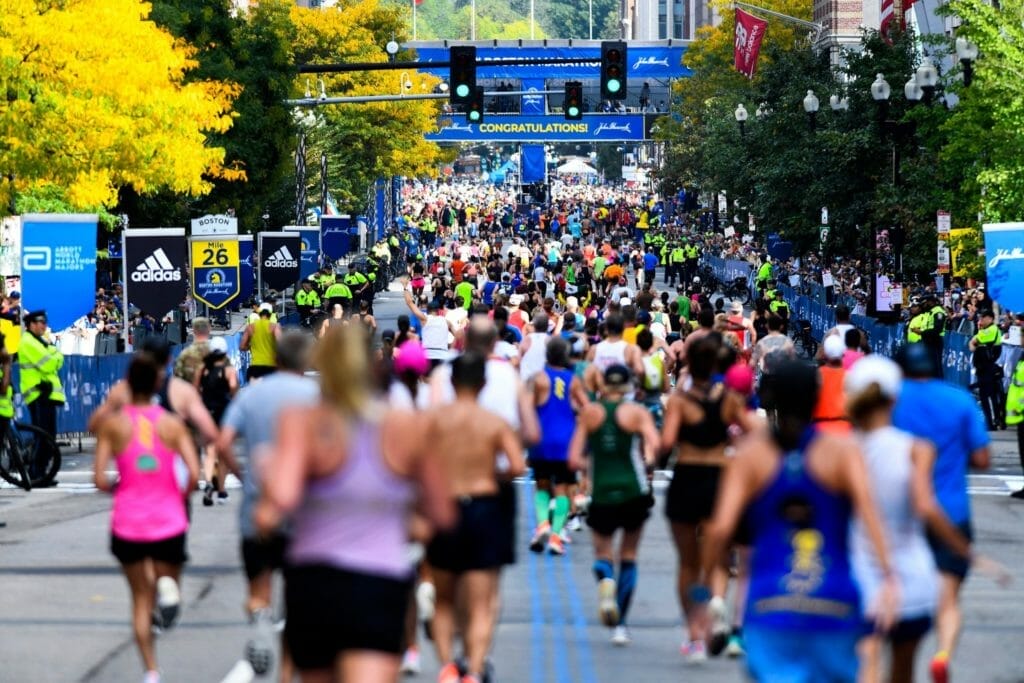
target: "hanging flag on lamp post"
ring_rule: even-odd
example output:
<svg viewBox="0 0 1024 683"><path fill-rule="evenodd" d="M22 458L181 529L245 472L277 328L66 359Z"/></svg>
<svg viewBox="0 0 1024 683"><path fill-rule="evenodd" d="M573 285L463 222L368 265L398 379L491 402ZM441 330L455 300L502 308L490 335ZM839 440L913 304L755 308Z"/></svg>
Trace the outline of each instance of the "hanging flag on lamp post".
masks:
<svg viewBox="0 0 1024 683"><path fill-rule="evenodd" d="M738 8L735 11L735 22L734 67L742 74L749 78L753 78L756 69L761 43L768 23Z"/></svg>

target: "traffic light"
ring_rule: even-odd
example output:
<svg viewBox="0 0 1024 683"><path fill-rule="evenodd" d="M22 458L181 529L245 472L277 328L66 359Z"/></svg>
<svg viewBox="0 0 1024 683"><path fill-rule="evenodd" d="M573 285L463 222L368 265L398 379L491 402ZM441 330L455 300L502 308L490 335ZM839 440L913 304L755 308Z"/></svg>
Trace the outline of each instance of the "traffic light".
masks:
<svg viewBox="0 0 1024 683"><path fill-rule="evenodd" d="M483 121L484 109L484 88L481 86L475 86L471 99L467 102L466 117L468 123L479 123Z"/></svg>
<svg viewBox="0 0 1024 683"><path fill-rule="evenodd" d="M566 82L564 90L564 101L563 106L564 116L566 120L581 120L583 112L582 83L578 82Z"/></svg>
<svg viewBox="0 0 1024 683"><path fill-rule="evenodd" d="M622 41L603 41L601 45L601 68L600 77L602 98L612 100L625 100L627 95L626 43Z"/></svg>
<svg viewBox="0 0 1024 683"><path fill-rule="evenodd" d="M451 46L449 55L450 67L449 81L450 91L450 99L452 103L467 103L473 99L476 83L476 46Z"/></svg>

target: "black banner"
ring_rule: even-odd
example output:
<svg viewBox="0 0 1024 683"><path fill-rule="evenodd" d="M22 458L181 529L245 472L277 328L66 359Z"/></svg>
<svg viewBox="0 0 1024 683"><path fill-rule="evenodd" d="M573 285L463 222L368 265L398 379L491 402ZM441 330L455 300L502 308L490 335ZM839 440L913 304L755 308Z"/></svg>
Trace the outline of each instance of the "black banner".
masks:
<svg viewBox="0 0 1024 683"><path fill-rule="evenodd" d="M126 275L125 294L129 302L139 308L145 313L159 320L182 303L188 293L187 260L187 244L184 229L142 229L124 231L124 254Z"/></svg>
<svg viewBox="0 0 1024 683"><path fill-rule="evenodd" d="M259 264L261 283L263 287L279 291L296 284L300 278L301 266L301 234L294 232L259 233Z"/></svg>

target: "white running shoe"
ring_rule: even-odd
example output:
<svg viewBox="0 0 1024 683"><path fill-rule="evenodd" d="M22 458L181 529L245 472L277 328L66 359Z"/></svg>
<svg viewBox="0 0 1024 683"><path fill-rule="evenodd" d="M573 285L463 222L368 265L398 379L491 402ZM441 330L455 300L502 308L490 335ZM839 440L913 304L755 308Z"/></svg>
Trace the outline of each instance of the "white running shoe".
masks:
<svg viewBox="0 0 1024 683"><path fill-rule="evenodd" d="M250 616L250 624L252 628L252 635L245 645L245 657L255 673L261 676L269 672L273 666L275 634L275 629L272 611L269 607L254 611Z"/></svg>
<svg viewBox="0 0 1024 683"><path fill-rule="evenodd" d="M419 584L416 590L416 600L418 615L421 621L428 621L432 619L435 611L436 591L432 583L424 581Z"/></svg>
<svg viewBox="0 0 1024 683"><path fill-rule="evenodd" d="M180 614L180 605L181 599L178 584L172 577L164 576L158 579L156 584L157 600L157 607L160 619L160 625L164 631L171 629L176 623Z"/></svg>
<svg viewBox="0 0 1024 683"><path fill-rule="evenodd" d="M418 675L422 671L420 656L418 649L414 648L409 648L404 653L400 669L401 673L405 675Z"/></svg>
<svg viewBox="0 0 1024 683"><path fill-rule="evenodd" d="M632 641L628 629L623 625L617 625L614 629L611 641L614 645L621 647L628 646Z"/></svg>
<svg viewBox="0 0 1024 683"><path fill-rule="evenodd" d="M143 683L161 683L161 677L158 671L154 670L146 671L145 677L144 675Z"/></svg>
<svg viewBox="0 0 1024 683"><path fill-rule="evenodd" d="M727 645L731 631L727 621L726 606L725 601L719 596L715 596L709 601L708 608L713 622L710 640L708 644L708 649L711 656L717 656L721 654Z"/></svg>
<svg viewBox="0 0 1024 683"><path fill-rule="evenodd" d="M579 532L582 528L582 523L578 515L573 515L568 521L565 528L573 532Z"/></svg>
<svg viewBox="0 0 1024 683"><path fill-rule="evenodd" d="M612 578L605 578L600 580L599 585L599 613L601 622L606 626L611 627L618 625L619 619L619 611L616 596L616 581Z"/></svg>
<svg viewBox="0 0 1024 683"><path fill-rule="evenodd" d="M698 665L707 661L708 657L706 647L703 641L696 640L683 644L680 649L686 659L688 664L694 665Z"/></svg>

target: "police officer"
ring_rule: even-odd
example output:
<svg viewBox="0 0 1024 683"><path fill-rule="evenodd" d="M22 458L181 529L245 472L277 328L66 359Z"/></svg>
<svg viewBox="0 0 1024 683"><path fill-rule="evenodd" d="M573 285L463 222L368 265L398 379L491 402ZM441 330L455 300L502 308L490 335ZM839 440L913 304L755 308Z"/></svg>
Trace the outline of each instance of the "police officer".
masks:
<svg viewBox="0 0 1024 683"><path fill-rule="evenodd" d="M773 272L773 268L770 255L766 255L764 261L759 268L756 277L756 286L759 291L764 292L766 291L772 278Z"/></svg>
<svg viewBox="0 0 1024 683"><path fill-rule="evenodd" d="M782 290L775 290L775 298L770 302L769 307L770 312L780 317L784 321L782 333L786 335L788 328L788 323L790 315L790 311L788 303L784 300Z"/></svg>
<svg viewBox="0 0 1024 683"><path fill-rule="evenodd" d="M348 286L351 291L353 302L366 301L372 306L373 296L373 289L368 278L363 274L350 267L348 272L343 279L344 284Z"/></svg>
<svg viewBox="0 0 1024 683"><path fill-rule="evenodd" d="M921 299L916 296L910 298L910 318L906 330L907 343L916 343L922 341L921 332L927 327L930 317L927 313L923 312Z"/></svg>
<svg viewBox="0 0 1024 683"><path fill-rule="evenodd" d="M683 274L682 270L685 259L685 252L683 248L680 244L675 244L672 248L669 255L668 275L670 286L675 285L677 276L683 283Z"/></svg>
<svg viewBox="0 0 1024 683"><path fill-rule="evenodd" d="M57 408L66 402L58 373L65 359L56 346L47 337L47 317L44 309L28 313L25 317L27 333L22 337L18 352L18 360L20 368L20 392L30 414L32 423L55 439L57 428ZM46 462L33 461L30 476L34 479L41 477L45 470Z"/></svg>
<svg viewBox="0 0 1024 683"><path fill-rule="evenodd" d="M945 310L939 303L935 293L926 293L923 302L923 309L927 317L925 321L926 327L920 332L922 340L932 354L937 379L943 379L944 375L943 368L943 358L946 316Z"/></svg>
<svg viewBox="0 0 1024 683"><path fill-rule="evenodd" d="M698 247L695 243L691 242L686 245L685 252L685 268L687 280L690 280L696 275L700 251Z"/></svg>
<svg viewBox="0 0 1024 683"><path fill-rule="evenodd" d="M302 280L301 287L295 294L295 303L303 326L310 327L310 319L316 310L320 308L321 304L321 300L318 294L313 288L313 282L310 280Z"/></svg>
<svg viewBox="0 0 1024 683"><path fill-rule="evenodd" d="M329 308L338 303L346 312L350 310L352 306L353 297L351 289L343 282L336 282L328 287L324 295L327 300Z"/></svg>
<svg viewBox="0 0 1024 683"><path fill-rule="evenodd" d="M1006 400L1002 385L1003 374L999 361L1002 349L1002 333L998 326L994 324L994 313L990 310L982 310L979 315L979 330L970 340L968 345L972 353L972 361L976 372L982 411L989 430L1005 429L1005 422L1004 408Z"/></svg>
<svg viewBox="0 0 1024 683"><path fill-rule="evenodd" d="M1006 417L1005 421L1007 426L1015 425L1017 432L1018 455L1023 469L1024 469L1024 357L1017 362L1007 393L1006 408ZM1024 499L1024 487L1011 493L1011 497L1018 499Z"/></svg>

